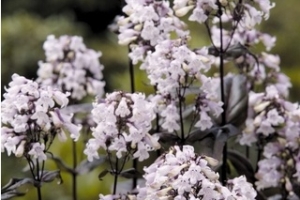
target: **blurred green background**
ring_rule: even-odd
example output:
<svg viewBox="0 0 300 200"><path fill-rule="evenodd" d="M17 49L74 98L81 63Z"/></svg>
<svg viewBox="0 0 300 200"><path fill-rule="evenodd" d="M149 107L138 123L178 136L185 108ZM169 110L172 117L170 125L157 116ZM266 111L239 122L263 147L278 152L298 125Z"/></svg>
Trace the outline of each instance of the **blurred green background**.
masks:
<svg viewBox="0 0 300 200"><path fill-rule="evenodd" d="M38 68L37 61L45 59L42 45L48 35L53 34L57 36L64 35L82 35L87 46L103 53L101 63L105 65L104 76L107 92L119 89L130 91L129 85L127 48L118 45L116 35L108 31L107 27L116 15L121 12L121 0L45 0L41 1L31 0L22 1L18 0L2 0L1 59L1 78L2 90L8 83L12 74L16 73L34 79ZM280 0L274 0L276 7L272 9L270 19L260 26L263 31L277 37L276 46L272 49L271 53L280 55L282 69L291 79L293 86L290 93L292 101L300 101L300 24L298 16L300 4L299 0L284 1ZM108 192L110 187L108 181L99 181L97 176L102 169L97 169L91 173L79 177L78 186L79 199L98 199L99 192ZM46 184L41 188L45 200L66 200L71 199L71 177L67 174L62 172L64 184L58 186L55 182ZM15 159L12 155L9 159L4 152L1 156L1 185L5 184L12 177L24 177L25 175L22 171L26 164L23 159ZM208 36L201 26L195 23L188 23L192 33L192 46L208 45ZM71 166L72 160L70 153L71 149L71 142L69 141L63 145L59 142L55 143L51 149L54 154L61 155ZM144 91L150 90L142 81L145 74L137 71L136 76L137 91ZM36 192L31 186L23 190L29 189L27 196L17 199L36 199ZM56 169L53 162L49 161L46 169ZM84 145L79 145L78 152L82 152ZM81 159L85 158L82 154Z"/></svg>

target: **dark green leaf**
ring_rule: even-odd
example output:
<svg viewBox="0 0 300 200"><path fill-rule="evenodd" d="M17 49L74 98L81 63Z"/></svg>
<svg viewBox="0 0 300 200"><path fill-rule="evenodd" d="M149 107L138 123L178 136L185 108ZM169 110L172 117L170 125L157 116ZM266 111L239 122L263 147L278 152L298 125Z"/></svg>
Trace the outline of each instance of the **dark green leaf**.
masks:
<svg viewBox="0 0 300 200"><path fill-rule="evenodd" d="M154 134L157 135L159 137L159 141L163 143L167 143L173 145L171 144L176 144L177 142L181 140L177 135L170 133L165 132L163 133L158 133Z"/></svg>
<svg viewBox="0 0 300 200"><path fill-rule="evenodd" d="M59 179L58 180L57 184L62 184L63 182L60 172L60 170L49 171L45 171L45 169L42 173L41 183L42 182L47 182L45 183L51 182L55 179Z"/></svg>
<svg viewBox="0 0 300 200"><path fill-rule="evenodd" d="M80 113L87 113L91 112L92 108L93 110L93 105L90 103L82 103L84 104L80 104L72 105L68 106L62 109L61 108L61 112L65 114Z"/></svg>
<svg viewBox="0 0 300 200"><path fill-rule="evenodd" d="M219 161L220 165L222 162L222 154L224 146L227 140L231 137L236 135L240 133L240 130L238 129L234 126L230 124L228 124L222 127L214 127L210 129L201 136L201 133L199 137L195 136L194 139L190 137L188 141L192 143L195 148L196 152L201 155L205 155L213 158Z"/></svg>
<svg viewBox="0 0 300 200"><path fill-rule="evenodd" d="M248 95L249 91L247 87L247 80L245 76L241 75L229 75L224 78L224 91L226 110L226 121L231 124L237 127L241 126L244 122L246 120L248 107ZM217 119L215 119L216 123L220 125L222 124L222 120L220 115ZM221 100L221 92L219 89L219 97Z"/></svg>
<svg viewBox="0 0 300 200"><path fill-rule="evenodd" d="M253 185L255 181L254 173L255 174L254 170L249 160L250 159L245 158L243 155L236 151L232 150L228 150L227 154L227 158L232 164L235 169L239 175L245 175L247 179L247 181L251 182Z"/></svg>
<svg viewBox="0 0 300 200"><path fill-rule="evenodd" d="M106 169L102 171L98 176L99 180L101 180L102 182L103 179L107 174L108 173L110 172Z"/></svg>
<svg viewBox="0 0 300 200"><path fill-rule="evenodd" d="M55 162L57 166L60 170L65 171L72 174L75 173L76 173L73 169L67 166L61 159L62 158L57 157L53 155L48 155L47 157Z"/></svg>
<svg viewBox="0 0 300 200"><path fill-rule="evenodd" d="M120 177L121 176L125 178L131 179L133 178L137 178L141 175L140 174L136 169L132 168L125 170L120 173Z"/></svg>
<svg viewBox="0 0 300 200"><path fill-rule="evenodd" d="M91 162L90 162L87 160L82 161L76 168L75 170L77 174L85 174L91 171L105 162L106 158L106 156L100 156L100 158L96 159L95 159Z"/></svg>
<svg viewBox="0 0 300 200"><path fill-rule="evenodd" d="M26 184L34 184L34 180L31 178L23 178L21 179L17 178L13 178L9 180L9 181L6 185L1 188L1 199L9 199L13 197L19 196L23 196L27 193L26 192L22 192L18 191L19 187L20 187Z"/></svg>

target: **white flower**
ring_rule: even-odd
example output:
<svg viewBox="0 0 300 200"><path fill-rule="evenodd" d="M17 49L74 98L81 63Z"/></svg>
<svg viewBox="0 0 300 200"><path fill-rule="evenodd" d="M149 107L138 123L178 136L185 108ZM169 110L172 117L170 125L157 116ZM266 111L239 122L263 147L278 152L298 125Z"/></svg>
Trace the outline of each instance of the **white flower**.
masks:
<svg viewBox="0 0 300 200"><path fill-rule="evenodd" d="M70 92L70 97L74 100L80 100L89 94L94 95L102 95L105 83L101 80L103 77L102 73L103 67L98 60L101 55L101 52L96 52L93 50L89 49L84 45L82 37L76 36L62 36L56 39L53 35L48 37L44 44L45 53L47 62L44 63L40 61L39 64L38 77L37 82L44 86L50 86L58 89L64 92ZM66 100L57 92L54 93L55 101L62 106L66 105L68 100Z"/></svg>
<svg viewBox="0 0 300 200"><path fill-rule="evenodd" d="M128 116L130 114L130 110L129 110L127 105L126 98L123 97L120 102L116 110L115 109L115 114L118 116L123 117Z"/></svg>
<svg viewBox="0 0 300 200"><path fill-rule="evenodd" d="M8 154L14 153L18 158L29 153L30 152L34 154L35 150L31 148L37 147L36 143L44 143L47 137L50 145L55 138L46 136L49 134L53 135L53 132L58 133L58 137L61 139L65 139L64 131L71 132L71 137L77 140L79 136L80 125L77 126L71 123L71 117L60 113L57 106L63 107L67 105L68 101L67 95L57 90L50 87L44 87L39 85L35 82L27 79L16 74L12 76L13 81L9 83L9 87L4 95L4 99L1 104L2 112L1 118L2 124L2 132L1 137L3 146L2 150L6 149ZM39 159L45 160L42 154ZM36 135L42 135L41 137Z"/></svg>
<svg viewBox="0 0 300 200"><path fill-rule="evenodd" d="M201 24L202 23L209 17L205 14L204 10L198 7L194 9L193 12L193 13L189 18L190 21L196 21Z"/></svg>
<svg viewBox="0 0 300 200"><path fill-rule="evenodd" d="M117 151L116 155L117 155L118 158L121 158L122 156L122 152L127 152L126 143L123 137L119 137L121 138L115 138L113 143L109 146L109 150L113 151Z"/></svg>
<svg viewBox="0 0 300 200"><path fill-rule="evenodd" d="M267 135L274 133L275 129L271 126L270 122L269 122L265 120L266 121L262 121L260 126L257 130L258 133L261 133L265 135L265 136L269 136Z"/></svg>
<svg viewBox="0 0 300 200"><path fill-rule="evenodd" d="M273 109L269 111L268 110L267 117L268 122L275 126L279 125L283 123L284 123L284 118L278 114L277 110L275 109Z"/></svg>
<svg viewBox="0 0 300 200"><path fill-rule="evenodd" d="M205 130L212 127L213 124L210 117L208 116L206 112L200 112L200 119L195 125L195 127L199 127L201 130Z"/></svg>
<svg viewBox="0 0 300 200"><path fill-rule="evenodd" d="M14 130L16 133L20 133L25 132L28 130L28 124L27 124L29 117L26 115L15 115L13 121L11 123L14 128Z"/></svg>
<svg viewBox="0 0 300 200"><path fill-rule="evenodd" d="M22 137L18 136L13 137L11 136L7 138L4 144L4 146L7 152L7 155L9 156L12 154L10 153L15 153L16 149L16 147L19 143L21 141Z"/></svg>
<svg viewBox="0 0 300 200"><path fill-rule="evenodd" d="M129 152L133 154L133 156L141 161L149 157L148 151L152 151L161 147L157 141L159 139L148 134L149 130L150 131L154 117L153 104L146 100L144 94L134 93L112 92L114 93L107 94L105 100L101 100L93 104L94 108L91 112L93 119L96 123L96 127L92 127L92 134L94 138L90 139L88 144L92 143L94 148L91 150L89 145L87 145L85 152L91 160L97 150L100 148L107 150L116 152L116 157L121 158L124 154L124 152Z"/></svg>
<svg viewBox="0 0 300 200"><path fill-rule="evenodd" d="M166 153L162 155L151 165L144 169L145 173L144 177L146 182L144 187L139 187L137 195L138 199L164 199L165 197L168 199L187 199L184 197L188 196L192 199L204 199L208 200L215 199L230 199L229 196L234 196L238 199L255 199L256 193L251 184L247 183L245 178L242 177L229 181L228 188L220 184L218 174L210 169L205 158L195 154L192 146L184 145L182 149L178 146L173 147ZM173 190L173 193L167 192ZM229 188L234 188L231 190L227 189Z"/></svg>
<svg viewBox="0 0 300 200"><path fill-rule="evenodd" d="M59 137L62 139L66 138L63 136L67 133L69 133L71 138L73 138L75 142L76 141L78 140L80 135L80 131L82 127L81 125L76 125L71 122L71 117L73 116L68 116L62 113L57 109L54 110L56 111L51 111L50 114L52 118L54 125L61 130L57 133L62 135Z"/></svg>
<svg viewBox="0 0 300 200"><path fill-rule="evenodd" d="M89 162L93 161L94 158L98 159L99 157L99 155L97 151L99 147L99 146L96 141L95 138L94 140L90 140L86 145L86 147L84 151L83 151L88 157L87 156L88 161L91 161Z"/></svg>
<svg viewBox="0 0 300 200"><path fill-rule="evenodd" d="M28 153L28 154L33 156L34 159L37 159L41 161L42 160L46 160L47 158L46 154L44 153L45 147L46 146L42 143L41 145L38 141L37 143L33 143L32 146L31 150Z"/></svg>

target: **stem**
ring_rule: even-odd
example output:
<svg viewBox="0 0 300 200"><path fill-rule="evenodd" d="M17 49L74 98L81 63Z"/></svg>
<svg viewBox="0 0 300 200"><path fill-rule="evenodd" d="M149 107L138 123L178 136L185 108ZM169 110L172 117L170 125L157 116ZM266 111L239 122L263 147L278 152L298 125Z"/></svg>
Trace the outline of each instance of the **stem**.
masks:
<svg viewBox="0 0 300 200"><path fill-rule="evenodd" d="M159 114L156 114L156 133L159 133L160 129L159 122ZM156 151L157 155L157 159L161 154L161 153L160 149L157 149Z"/></svg>
<svg viewBox="0 0 300 200"><path fill-rule="evenodd" d="M37 190L37 192L38 200L42 200L41 189L41 179L39 171L40 169L38 159L36 159L36 168L37 174L35 180L37 181L37 185L35 186Z"/></svg>
<svg viewBox="0 0 300 200"><path fill-rule="evenodd" d="M258 165L259 160L260 162L262 151L262 145L260 144L258 144L258 148L257 157L256 166L255 173L257 173L259 168Z"/></svg>
<svg viewBox="0 0 300 200"><path fill-rule="evenodd" d="M247 147L246 145L246 158L249 159L250 155L250 151L248 150L250 150L248 145Z"/></svg>
<svg viewBox="0 0 300 200"><path fill-rule="evenodd" d="M117 157L116 159L115 169L114 180L113 195L117 194L116 193L117 188L118 174L119 176L118 165L119 160Z"/></svg>
<svg viewBox="0 0 300 200"><path fill-rule="evenodd" d="M180 119L181 135L181 146L185 145L184 144L185 138L184 134L185 136L184 131L183 117L182 114L182 99L181 92L181 88L179 88L179 92L178 96L179 100L179 105Z"/></svg>
<svg viewBox="0 0 300 200"><path fill-rule="evenodd" d="M129 67L130 79L131 93L134 93L135 92L135 88L134 73L134 67L132 62L130 58L129 59ZM138 166L138 162L136 158L134 159L133 160L132 165L135 170L137 170ZM137 185L137 177L133 177L132 189L135 189ZM131 51L130 46L128 46L128 50L130 54Z"/></svg>
<svg viewBox="0 0 300 200"><path fill-rule="evenodd" d="M73 200L77 200L77 173L76 175L75 171L77 164L77 152L76 145L75 141L72 141L73 158L73 166L72 181L72 194Z"/></svg>
<svg viewBox="0 0 300 200"><path fill-rule="evenodd" d="M222 125L225 125L226 123L226 107L225 103L224 86L224 57L223 38L223 25L221 17L222 15L222 7L220 2L218 0L218 14L219 18L220 36L220 48L219 52L220 60L220 66L219 70L220 74L220 80L221 96L221 100L223 103L223 107L222 105L223 110L222 115ZM223 150L223 162L221 172L222 170L221 176L221 180L223 185L227 184L226 183L227 177L227 143L226 141Z"/></svg>

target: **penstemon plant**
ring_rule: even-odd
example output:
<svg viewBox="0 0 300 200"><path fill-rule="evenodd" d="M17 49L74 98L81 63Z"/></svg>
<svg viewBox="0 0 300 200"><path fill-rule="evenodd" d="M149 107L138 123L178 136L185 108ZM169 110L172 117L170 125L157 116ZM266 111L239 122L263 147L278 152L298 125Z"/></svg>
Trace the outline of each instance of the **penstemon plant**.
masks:
<svg viewBox="0 0 300 200"><path fill-rule="evenodd" d="M291 86L289 79L280 69L280 57L269 52L275 44L277 38L256 29L260 23L270 17L270 11L276 4L267 0L124 0L123 16L118 16L110 27L118 36L118 44L128 46L129 71L131 83L131 92L117 91L104 94L103 66L98 59L102 54L86 47L80 36L49 36L44 44L46 61L39 61L38 78L32 81L14 73L6 91L2 105L1 149L9 155L14 154L27 160L32 177L20 179L14 178L1 189L3 199L24 195L17 190L22 184L31 183L37 188L38 200L42 199L41 185L60 177L60 170L72 174L72 198L77 200L77 177L101 166L104 170L99 175L100 181L105 176L112 175L113 181L110 194L99 194L99 200L151 200L222 199L226 200L261 199L300 199L300 104L288 102L288 90ZM59 155L53 155L50 147L56 136L62 141L67 140L66 132L73 138L72 147L73 167L66 165ZM190 48L191 34L182 18L190 20L205 28L210 45L194 48ZM135 72L137 66L146 73L148 86L155 91L151 94L145 94L135 90ZM86 145L82 153L88 158L79 162L76 145L80 140ZM44 164L48 160L53 160L60 169L53 171L47 171ZM260 43L264 44L265 52L254 52L252 47ZM237 145L247 146L245 155L234 148ZM83 103L87 96L95 98L94 103ZM250 151L255 153L257 160L250 159ZM228 144L235 143L233 148Z"/></svg>

